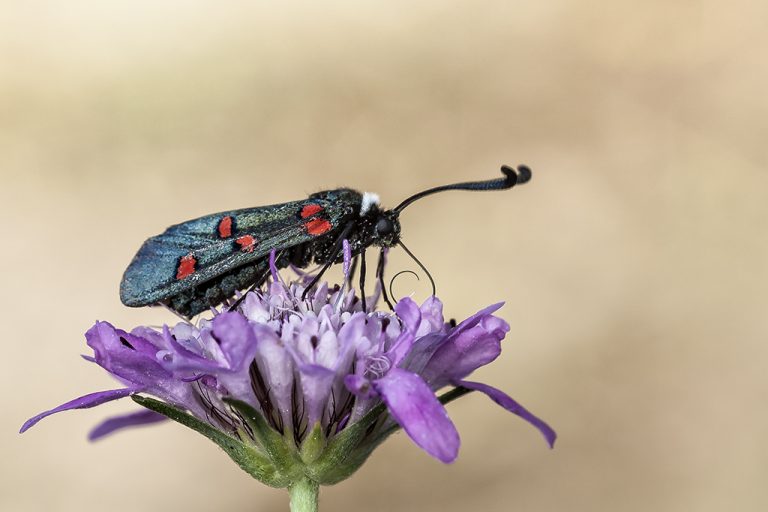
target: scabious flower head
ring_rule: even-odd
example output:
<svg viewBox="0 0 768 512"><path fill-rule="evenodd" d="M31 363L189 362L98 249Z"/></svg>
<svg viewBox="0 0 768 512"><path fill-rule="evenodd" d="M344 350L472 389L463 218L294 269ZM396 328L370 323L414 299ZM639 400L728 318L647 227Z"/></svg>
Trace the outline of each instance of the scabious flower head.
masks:
<svg viewBox="0 0 768 512"><path fill-rule="evenodd" d="M235 311L217 310L212 318L155 329L141 326L128 332L99 321L85 334L95 356L86 358L107 370L124 385L120 388L86 395L35 416L22 427L23 432L47 415L65 410L91 407L129 395L146 408L134 413L107 419L89 433L92 440L124 428L172 419L194 429L218 443L243 469L271 486L288 487L303 477L321 484L333 484L351 475L386 437L400 428L428 454L448 464L458 456L459 436L443 405L470 391L479 391L537 428L551 446L555 439L555 431L504 393L488 385L464 380L476 369L496 359L509 325L493 314L502 304L491 305L457 324L444 322L442 302L432 296L419 306L407 297L397 302L393 312L374 310L376 297L369 299L366 309L353 290L321 283L302 299L307 278L286 284L275 269L267 289L248 292ZM453 389L438 397L436 392L451 385Z"/></svg>

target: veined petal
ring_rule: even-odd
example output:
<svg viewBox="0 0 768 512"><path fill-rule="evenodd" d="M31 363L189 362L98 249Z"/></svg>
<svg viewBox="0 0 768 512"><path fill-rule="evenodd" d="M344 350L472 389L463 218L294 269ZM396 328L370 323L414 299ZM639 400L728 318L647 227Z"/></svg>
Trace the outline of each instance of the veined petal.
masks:
<svg viewBox="0 0 768 512"><path fill-rule="evenodd" d="M253 327L258 341L254 358L259 371L268 387L265 391L270 395L275 402L286 425L291 426L292 394L294 390L294 359L285 349L281 341L273 331L265 326L257 325ZM224 381L228 389L233 390L234 382Z"/></svg>
<svg viewBox="0 0 768 512"><path fill-rule="evenodd" d="M169 348L162 333L155 330L149 327L143 326L139 326L129 331L131 335L145 340L158 349L165 348Z"/></svg>
<svg viewBox="0 0 768 512"><path fill-rule="evenodd" d="M457 335L465 330L475 326L481 320L489 316L503 306L505 302L500 302L491 305L479 311L458 324L449 334L452 336Z"/></svg>
<svg viewBox="0 0 768 512"><path fill-rule="evenodd" d="M413 344L410 351L400 365L401 367L410 371L421 375L425 367L435 352L446 341L446 335L439 333L433 333L416 339Z"/></svg>
<svg viewBox="0 0 768 512"><path fill-rule="evenodd" d="M257 339L252 328L244 316L235 312L225 312L218 315L213 321L213 334L219 340L221 349L227 360L230 370L236 372L240 371L251 362L256 351Z"/></svg>
<svg viewBox="0 0 768 512"><path fill-rule="evenodd" d="M314 351L314 363L332 369L336 367L339 356L339 344L336 332L332 330L328 330L323 332L319 339L316 347Z"/></svg>
<svg viewBox="0 0 768 512"><path fill-rule="evenodd" d="M460 329L457 327L437 349L429 360L421 374L427 382L435 388L442 387L452 380L464 378L475 370L495 360L501 354L501 342L509 328L506 322L496 317L490 316L478 317L472 326L466 326Z"/></svg>
<svg viewBox="0 0 768 512"><path fill-rule="evenodd" d="M362 337L365 329L366 317L363 313L354 313L349 319L339 330L338 337L340 348L340 352L346 352L350 350L354 351L359 341Z"/></svg>
<svg viewBox="0 0 768 512"><path fill-rule="evenodd" d="M377 397L379 395L373 387L370 380L362 376L349 374L349 375L345 376L344 381L345 387L353 394L365 399L369 399Z"/></svg>
<svg viewBox="0 0 768 512"><path fill-rule="evenodd" d="M405 328L415 335L421 322L421 312L417 304L413 300L408 297L405 297L399 300L395 306L395 312L399 318L403 321Z"/></svg>
<svg viewBox="0 0 768 512"><path fill-rule="evenodd" d="M308 424L313 427L322 417L322 413L331 391L331 387L335 376L335 372L322 366L309 364L299 366L299 371L302 391L306 406Z"/></svg>
<svg viewBox="0 0 768 512"><path fill-rule="evenodd" d="M42 419L53 414L67 410L91 408L110 401L116 400L140 391L139 387L133 388L125 388L92 393L77 398L52 409L41 413L27 420L21 428L20 433L24 432L33 426Z"/></svg>
<svg viewBox="0 0 768 512"><path fill-rule="evenodd" d="M391 362L392 366L398 366L411 351L416 335L422 323L422 316L419 308L414 301L406 297L399 301L395 306L395 312L403 323L403 329L399 335L385 355Z"/></svg>
<svg viewBox="0 0 768 512"><path fill-rule="evenodd" d="M206 357L190 349L190 343L184 343L180 342L167 326L163 326L163 335L166 345L171 349L158 352L157 357L165 369L174 372L213 372L226 368L219 360Z"/></svg>
<svg viewBox="0 0 768 512"><path fill-rule="evenodd" d="M295 329L295 333L290 333L290 336L286 336L285 330L281 338L286 344L286 348L290 348L298 363L302 363L311 364L315 363L315 347L319 344L320 327L320 323L317 317L313 316L306 316L301 323L296 322ZM295 324L289 323L290 327Z"/></svg>
<svg viewBox="0 0 768 512"><path fill-rule="evenodd" d="M421 375L435 389L444 386L452 378L463 378L477 368L497 358L500 349L497 342L494 349L493 337L502 339L506 331L496 332L499 328L508 327L504 321L490 315L504 304L497 303L479 311L448 332L443 328L417 338L401 367ZM491 317L502 324L492 324L494 336L483 336L483 341L491 342L476 348L472 358L464 359L465 355L477 341L478 334L488 334L488 330L478 326ZM442 304L435 297L432 302L426 301L422 309L428 312L422 315L433 324L438 318L442 318ZM421 328L426 324L423 320Z"/></svg>
<svg viewBox="0 0 768 512"><path fill-rule="evenodd" d="M531 424L540 431L551 448L553 447L557 436L556 432L545 422L533 414L505 393L498 389L488 385L476 382L458 380L454 382L455 385L482 392L498 404L510 412L520 417Z"/></svg>
<svg viewBox="0 0 768 512"><path fill-rule="evenodd" d="M434 457L445 463L450 463L456 459L460 443L459 436L445 409L425 382L417 375L398 368L393 368L387 375L373 383L392 415L416 444Z"/></svg>
<svg viewBox="0 0 768 512"><path fill-rule="evenodd" d="M427 335L431 333L440 332L444 327L443 306L441 301L436 296L429 296L420 307L421 317L421 322L415 335L419 337Z"/></svg>
<svg viewBox="0 0 768 512"><path fill-rule="evenodd" d="M94 441L104 437L118 430L130 427L158 423L167 420L168 418L153 411L147 410L141 410L139 411L109 418L105 420L92 429L88 436L89 441Z"/></svg>
<svg viewBox="0 0 768 512"><path fill-rule="evenodd" d="M86 332L86 338L88 345L94 350L96 362L111 373L136 385L153 385L161 381L165 381L171 378L171 373L164 369L155 358L158 349L146 340L117 329L107 322L98 322Z"/></svg>
<svg viewBox="0 0 768 512"><path fill-rule="evenodd" d="M386 352L385 357L390 361L393 366L397 366L402 362L412 349L414 341L414 335L409 331L407 330L402 332L392 346L390 350Z"/></svg>
<svg viewBox="0 0 768 512"><path fill-rule="evenodd" d="M242 314L250 321L258 323L265 323L270 320L270 313L268 305L256 294L252 293L248 293L241 305Z"/></svg>

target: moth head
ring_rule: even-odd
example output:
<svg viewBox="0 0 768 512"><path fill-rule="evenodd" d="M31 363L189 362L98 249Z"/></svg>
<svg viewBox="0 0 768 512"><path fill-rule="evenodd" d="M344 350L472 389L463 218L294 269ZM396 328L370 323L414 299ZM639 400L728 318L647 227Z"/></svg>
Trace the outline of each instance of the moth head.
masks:
<svg viewBox="0 0 768 512"><path fill-rule="evenodd" d="M365 191L361 198L360 215L364 220L366 226L365 230L371 243L384 247L390 247L395 245L399 240L400 231L399 214L391 210L385 211L380 206L379 195Z"/></svg>
<svg viewBox="0 0 768 512"><path fill-rule="evenodd" d="M373 234L379 246L390 247L396 245L399 240L401 228L397 212L390 210L381 212L375 221Z"/></svg>

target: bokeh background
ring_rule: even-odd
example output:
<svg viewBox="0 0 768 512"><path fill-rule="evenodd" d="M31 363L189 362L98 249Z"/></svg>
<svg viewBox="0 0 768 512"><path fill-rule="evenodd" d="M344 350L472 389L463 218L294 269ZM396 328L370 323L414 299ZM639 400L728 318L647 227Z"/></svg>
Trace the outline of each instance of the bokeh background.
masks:
<svg viewBox="0 0 768 512"><path fill-rule="evenodd" d="M742 511L767 510L767 258L768 3L756 1L602 1L246 2L73 0L69 1L4 1L0 16L0 190L3 344L0 509L10 511L286 510L286 495L252 481L210 442L172 424L128 432L91 445L84 440L87 430L104 416L133 408L129 401L50 418L22 437L15 433L26 417L78 395L114 385L108 377L78 358L86 349L82 333L98 318L123 326L176 321L166 311L124 309L116 294L122 271L145 238L176 222L211 212L298 199L314 191L343 185L379 192L388 206L427 186L497 177L499 164L527 162L536 172L532 183L510 192L442 194L416 204L403 214L404 239L433 272L449 316L462 317L494 301L507 300L503 315L513 325L502 357L479 376L507 391L555 426L561 436L555 450L548 450L534 429L476 395L449 406L464 441L458 462L445 467L419 451L402 433L389 442L350 480L322 491L321 510ZM396 291L426 297L426 283L402 278ZM395 255L393 266L413 269L411 262Z"/></svg>

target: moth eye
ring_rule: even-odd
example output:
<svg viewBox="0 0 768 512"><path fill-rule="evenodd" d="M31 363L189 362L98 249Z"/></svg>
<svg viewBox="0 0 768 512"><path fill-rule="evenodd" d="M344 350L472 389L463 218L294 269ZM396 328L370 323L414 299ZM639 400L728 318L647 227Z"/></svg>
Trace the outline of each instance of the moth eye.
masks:
<svg viewBox="0 0 768 512"><path fill-rule="evenodd" d="M377 222L375 229L377 234L381 235L385 235L390 234L394 231L394 226L391 220L382 216Z"/></svg>

